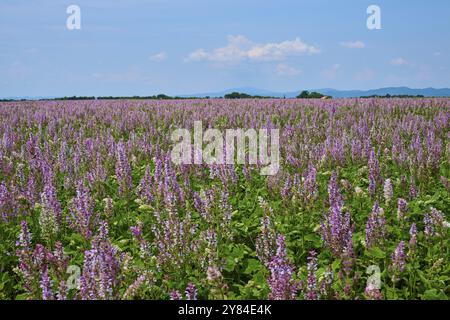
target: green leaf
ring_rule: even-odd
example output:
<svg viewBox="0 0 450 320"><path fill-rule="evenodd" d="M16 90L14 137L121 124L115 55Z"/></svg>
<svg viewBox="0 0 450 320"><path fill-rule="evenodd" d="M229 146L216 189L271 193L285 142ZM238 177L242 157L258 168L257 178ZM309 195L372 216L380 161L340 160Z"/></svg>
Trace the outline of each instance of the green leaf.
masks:
<svg viewBox="0 0 450 320"><path fill-rule="evenodd" d="M28 294L24 293L22 294L20 294L15 297L16 300L25 300L29 297Z"/></svg>
<svg viewBox="0 0 450 320"><path fill-rule="evenodd" d="M424 300L447 300L448 298L445 294L445 293L439 290L439 291L436 289L432 289L425 291L421 296L421 298Z"/></svg>
<svg viewBox="0 0 450 320"><path fill-rule="evenodd" d="M234 257L229 256L226 261L226 263L224 267L224 270L228 272L232 272L235 268L236 264Z"/></svg>
<svg viewBox="0 0 450 320"><path fill-rule="evenodd" d="M341 260L339 259L335 260L332 264L332 270L335 271L339 269L341 264Z"/></svg>
<svg viewBox="0 0 450 320"><path fill-rule="evenodd" d="M378 258L376 259L381 259L385 258L386 254L383 250L378 247L374 247L366 251L366 254L371 257Z"/></svg>
<svg viewBox="0 0 450 320"><path fill-rule="evenodd" d="M321 243L322 239L321 241L320 235L319 237L316 233L312 233L308 234L304 237L305 241L311 242L313 243L315 247L320 247Z"/></svg>
<svg viewBox="0 0 450 320"><path fill-rule="evenodd" d="M258 261L260 260L253 259L249 259L248 262L247 267L244 272L246 274L251 274L259 270L262 266L262 264Z"/></svg>
<svg viewBox="0 0 450 320"><path fill-rule="evenodd" d="M417 275L418 273L419 277L422 281L427 287L430 287L430 283L429 279L426 278L424 272L420 270L417 270Z"/></svg>

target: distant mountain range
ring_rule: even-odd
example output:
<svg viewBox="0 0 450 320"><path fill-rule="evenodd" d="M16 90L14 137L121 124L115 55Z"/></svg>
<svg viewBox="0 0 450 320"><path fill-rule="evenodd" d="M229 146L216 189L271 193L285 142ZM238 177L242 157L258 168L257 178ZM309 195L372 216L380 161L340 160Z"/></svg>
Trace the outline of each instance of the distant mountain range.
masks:
<svg viewBox="0 0 450 320"><path fill-rule="evenodd" d="M388 94L391 95L407 95L414 96L421 95L427 97L450 97L450 88L431 88L415 89L407 87L386 87L384 88L365 90L339 90L330 88L314 89L306 89L311 92L317 92L335 98L354 98L364 96L384 96ZM244 93L254 96L258 96L282 98L294 98L299 94L301 90L288 92L278 92L267 90L250 87L242 87L238 88L234 88L218 92L210 92L193 94L175 95L178 97L209 97L213 98L218 97L222 97L226 94L235 92ZM23 99L28 100L53 99L58 97L42 96L38 97L24 96L22 97L4 97L0 99L4 99L19 100Z"/></svg>
<svg viewBox="0 0 450 320"><path fill-rule="evenodd" d="M407 87L387 87L385 88L367 90L338 90L329 88L315 89L307 89L311 92L316 92L336 98L347 98L376 95L380 96L391 95L422 95L426 97L450 97L450 88L445 88L439 89L433 88L415 89ZM282 97L291 98L296 97L301 91L287 92L277 92L249 87L242 87L240 88L234 88L218 92L201 93L186 95L180 95L181 97L185 97L189 96L194 97L222 97L226 94L234 92L244 93L256 96L266 96L284 98Z"/></svg>

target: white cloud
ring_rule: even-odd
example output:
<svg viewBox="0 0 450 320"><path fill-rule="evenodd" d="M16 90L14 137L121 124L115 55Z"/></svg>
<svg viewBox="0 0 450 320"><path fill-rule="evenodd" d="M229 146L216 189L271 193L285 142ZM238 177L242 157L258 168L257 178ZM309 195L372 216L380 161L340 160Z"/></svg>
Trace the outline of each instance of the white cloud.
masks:
<svg viewBox="0 0 450 320"><path fill-rule="evenodd" d="M340 68L340 64L334 64L331 68L327 69L322 72L322 75L326 78L331 80L336 78L337 76L338 71Z"/></svg>
<svg viewBox="0 0 450 320"><path fill-rule="evenodd" d="M320 52L319 49L311 45L305 43L298 38L277 43L263 43L259 44L251 41L244 36L240 35L236 36L228 36L228 42L226 46L217 48L211 51L207 51L203 49L198 49L190 54L186 60L191 61L231 62L236 62L244 60L257 61L280 61L285 59L290 56L297 56L305 54L315 54Z"/></svg>
<svg viewBox="0 0 450 320"><path fill-rule="evenodd" d="M156 54L155 54L149 57L149 60L152 61L160 61L165 60L167 56L165 52L161 52Z"/></svg>
<svg viewBox="0 0 450 320"><path fill-rule="evenodd" d="M94 72L96 73L92 73L91 75L93 78L97 78L98 79L103 77L103 74L102 73Z"/></svg>
<svg viewBox="0 0 450 320"><path fill-rule="evenodd" d="M437 57L440 56L441 56L441 52L434 52L434 54L433 55Z"/></svg>
<svg viewBox="0 0 450 320"><path fill-rule="evenodd" d="M281 63L277 65L276 70L277 75L282 76L295 76L300 74L301 72L302 71L286 64Z"/></svg>
<svg viewBox="0 0 450 320"><path fill-rule="evenodd" d="M399 58L392 59L391 62L390 60L391 65L398 66L405 66L410 65L408 61L404 59L399 57Z"/></svg>
<svg viewBox="0 0 450 320"><path fill-rule="evenodd" d="M361 49L365 47L365 44L361 41L349 41L347 42L342 42L339 44L343 47L351 49Z"/></svg>

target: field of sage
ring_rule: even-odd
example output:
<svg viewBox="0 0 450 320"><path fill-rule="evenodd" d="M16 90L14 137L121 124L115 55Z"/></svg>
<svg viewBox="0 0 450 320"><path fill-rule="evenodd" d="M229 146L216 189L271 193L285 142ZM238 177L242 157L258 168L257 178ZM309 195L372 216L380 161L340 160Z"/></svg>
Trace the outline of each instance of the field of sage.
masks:
<svg viewBox="0 0 450 320"><path fill-rule="evenodd" d="M334 100L264 99L212 100L133 100L41 101L0 103L0 299L328 299L450 299L450 143L450 99L340 99ZM177 128L192 129L196 120L201 120L205 128L280 129L280 168L275 176L260 175L260 164L174 164L170 155L173 145L170 134Z"/></svg>

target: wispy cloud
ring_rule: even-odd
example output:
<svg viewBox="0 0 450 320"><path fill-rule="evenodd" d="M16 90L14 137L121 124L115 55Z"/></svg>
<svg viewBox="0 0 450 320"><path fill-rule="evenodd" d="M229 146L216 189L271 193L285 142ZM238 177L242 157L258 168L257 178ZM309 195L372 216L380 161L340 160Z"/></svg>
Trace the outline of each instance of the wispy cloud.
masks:
<svg viewBox="0 0 450 320"><path fill-rule="evenodd" d="M276 71L277 75L282 76L295 76L300 74L301 72L302 71L298 69L283 63L281 63L276 66Z"/></svg>
<svg viewBox="0 0 450 320"><path fill-rule="evenodd" d="M365 47L365 44L361 41L349 41L345 42L340 42L340 46L351 49L361 49Z"/></svg>
<svg viewBox="0 0 450 320"><path fill-rule="evenodd" d="M231 62L237 62L245 60L256 61L280 61L292 56L297 56L307 54L316 54L321 51L317 48L308 44L297 38L293 40L288 40L277 43L255 43L241 35L235 36L230 35L226 46L207 51L203 49L198 49L190 54L186 60L191 61Z"/></svg>
<svg viewBox="0 0 450 320"><path fill-rule="evenodd" d="M400 57L398 58L392 59L390 62L391 65L398 66L407 66L411 64L405 59Z"/></svg>
<svg viewBox="0 0 450 320"><path fill-rule="evenodd" d="M166 59L167 58L167 54L163 51L164 52L160 52L149 57L149 60L152 61L162 61Z"/></svg>

